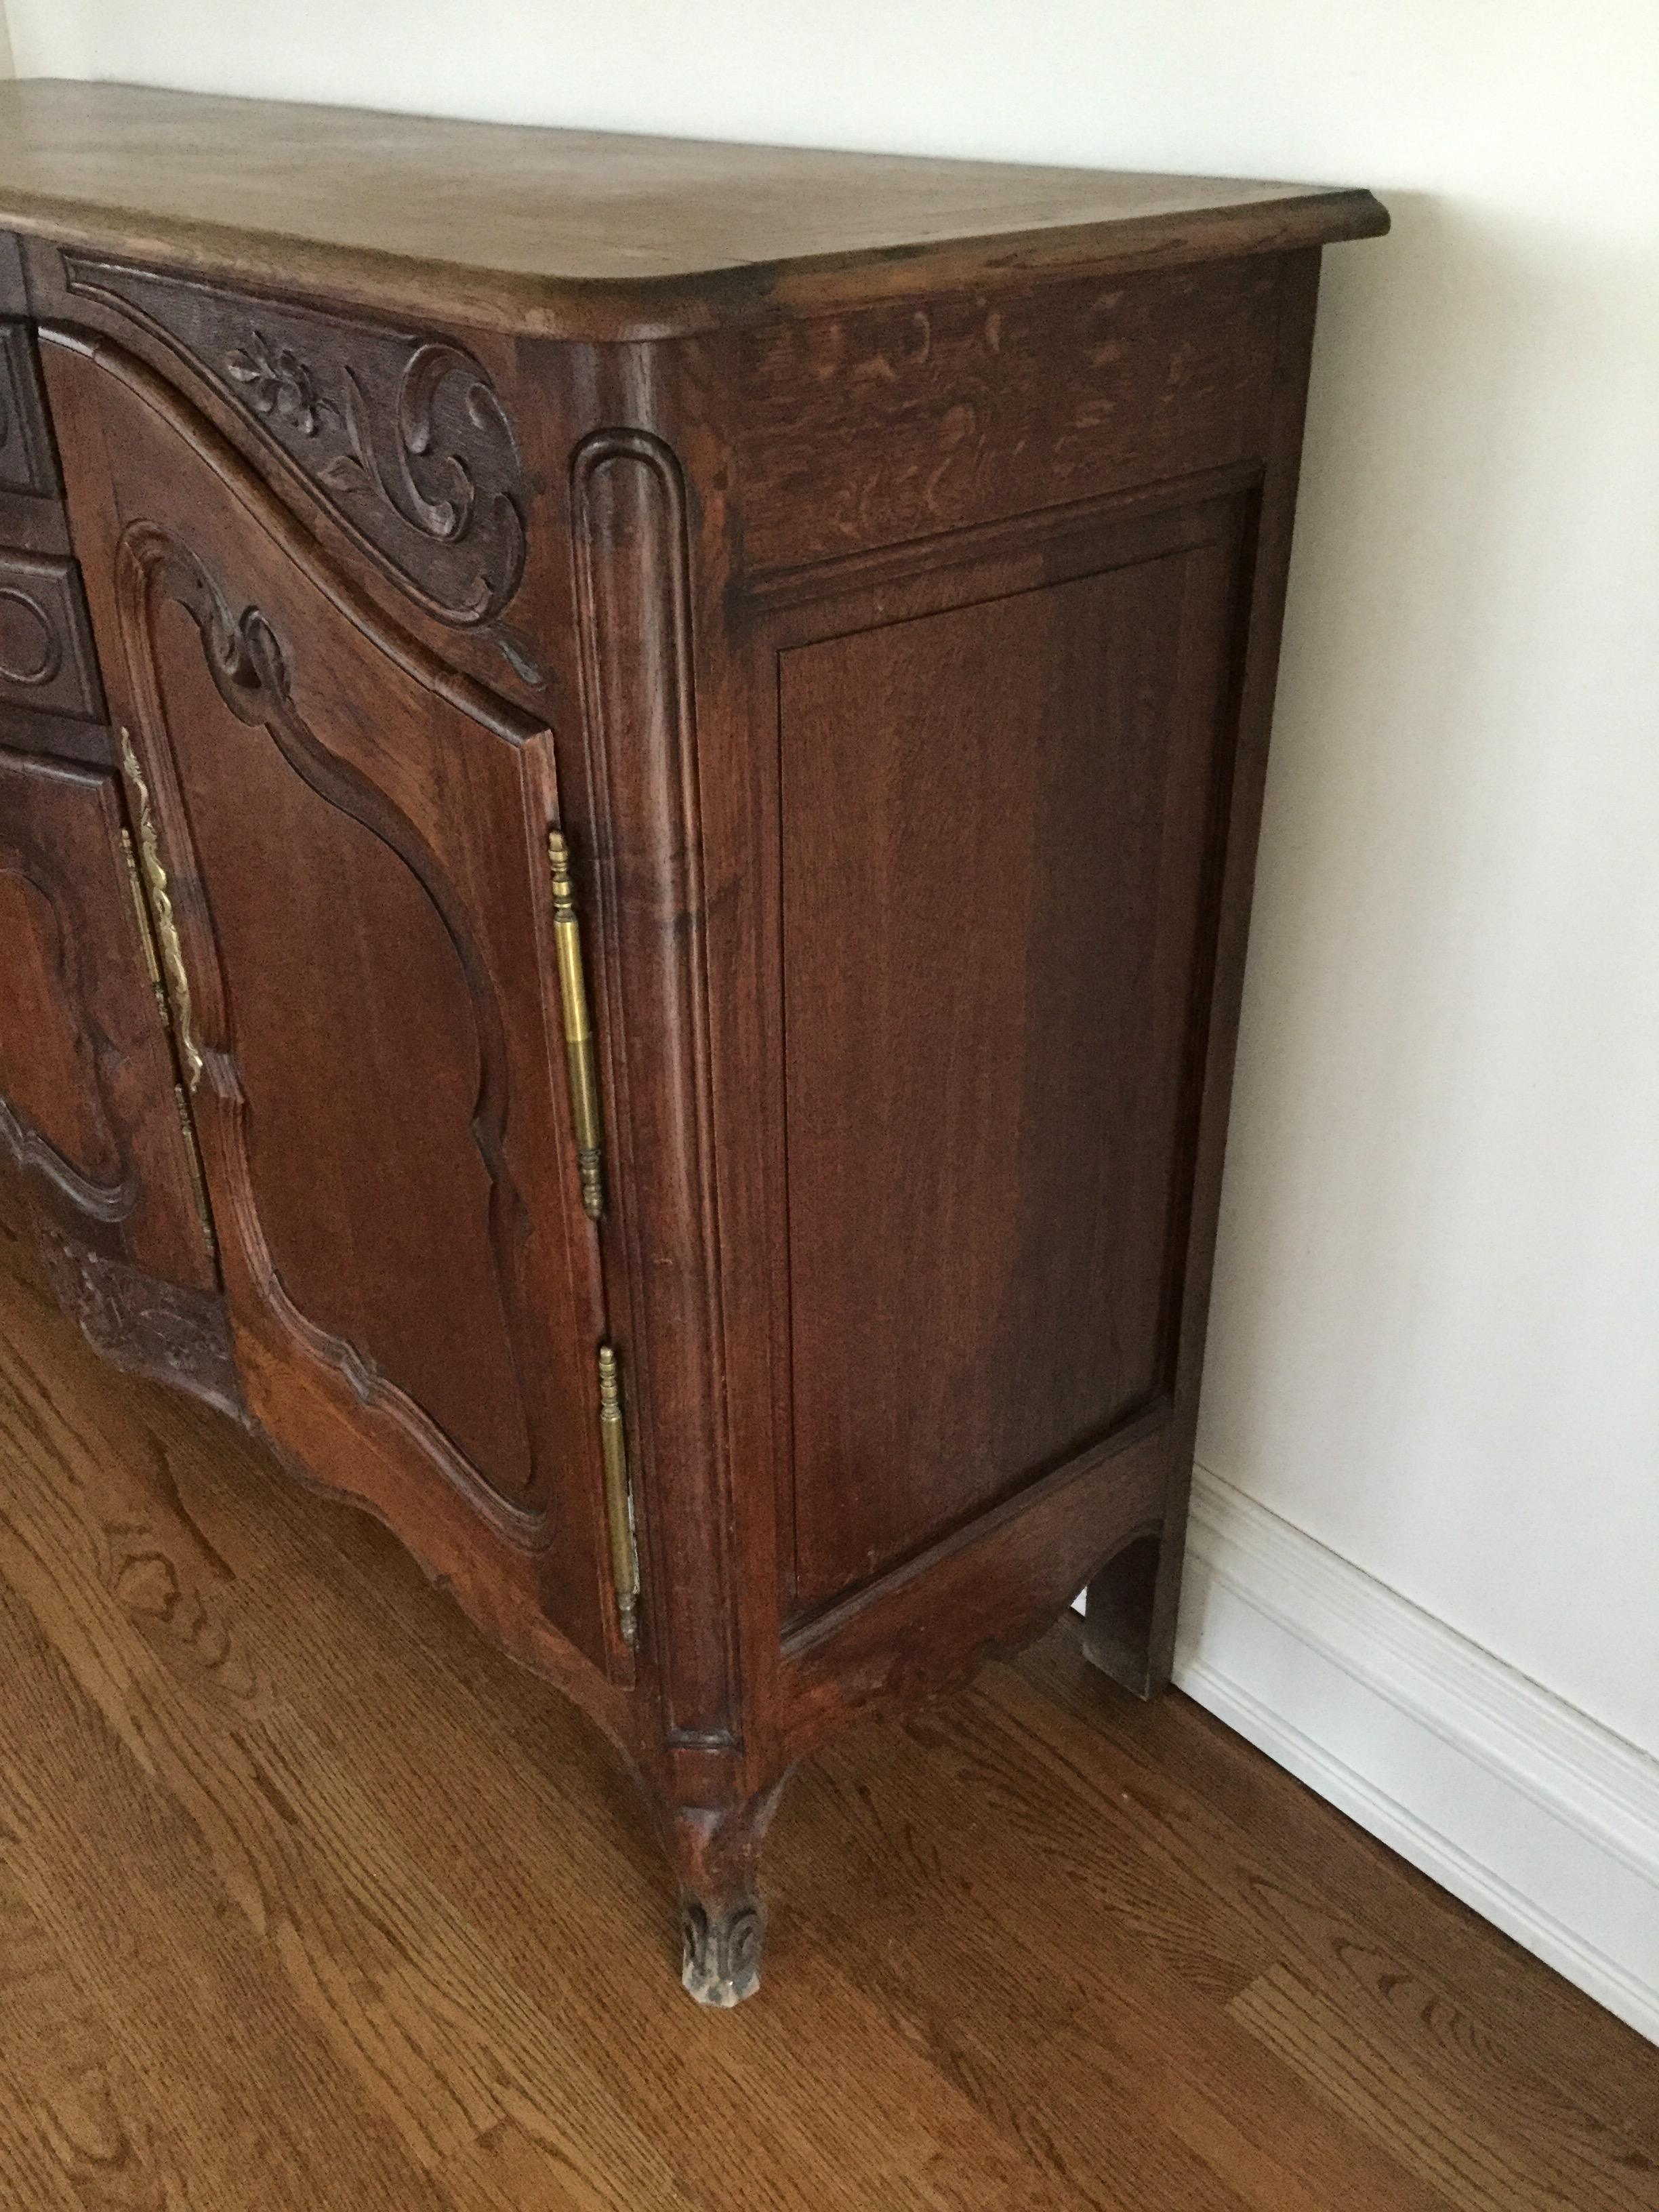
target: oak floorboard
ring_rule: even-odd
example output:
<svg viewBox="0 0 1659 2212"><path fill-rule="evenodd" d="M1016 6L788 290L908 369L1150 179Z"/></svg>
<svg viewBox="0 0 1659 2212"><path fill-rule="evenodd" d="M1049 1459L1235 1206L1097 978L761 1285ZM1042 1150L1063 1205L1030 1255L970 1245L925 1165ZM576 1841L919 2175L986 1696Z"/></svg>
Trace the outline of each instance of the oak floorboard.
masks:
<svg viewBox="0 0 1659 2212"><path fill-rule="evenodd" d="M174 2158L168 2132L134 2075L106 2021L70 1972L56 1943L27 1900L14 1852L0 1844L0 2137L19 2148L17 2165L32 2170L28 2197L11 2195L7 2203L69 2203L88 2212L190 2212L190 2191Z"/></svg>
<svg viewBox="0 0 1659 2212"><path fill-rule="evenodd" d="M884 1730L863 1749L848 1786L825 1789L845 1771L835 1753L820 1763L809 1821L799 1809L784 1838L809 1841L813 1854L793 1909L821 1942L836 1867L849 1851L862 1857L877 1891L866 1912L866 1937L884 1960L889 1984L907 1984L910 2004L927 2003L942 1971L965 2001L946 2031L990 2063L1015 2101L1039 2114L1065 2166L1107 2170L1127 2127L1152 2136L1135 2165L1136 2203L1176 2212L1214 2202L1281 2212L1438 2212L1443 2200L1421 2188L1377 2146L1357 2160L1354 2136L1273 2053L1248 2048L1222 2006L1189 1989L1105 1914L1089 1857L1044 1839L1030 1802L1014 1820L1020 1748L989 1722L983 1691L972 1701ZM1068 1923L1089 1940L1056 1945L1045 1932ZM917 1926L928 1931L925 1952L907 1939Z"/></svg>
<svg viewBox="0 0 1659 2212"><path fill-rule="evenodd" d="M1650 2182L1659 2167L1659 2059L1651 2045L1382 1844L1290 1778L1225 1726L1177 1695L1147 1705L1120 1696L1084 1656L1078 1631L1067 1621L1017 1661L1017 1674L1081 1725L1139 1833L1173 1854L1182 1889L1201 1884L1260 1925L1261 1944L1321 1985L1351 1978L1360 1959L1377 1959L1376 2002L1400 2015L1394 2030L1437 2051L1455 2038L1459 2073L1490 2096L1501 2074L1508 2102L1545 2121L1549 2135L1582 2138L1588 2155Z"/></svg>
<svg viewBox="0 0 1659 2212"><path fill-rule="evenodd" d="M671 1923L654 1867L645 1899L610 1869L615 1857L580 1796L556 1802L561 1823L550 1833L548 1786L479 1753L465 1720L422 1702L420 1650L400 1692L349 1602L329 1611L296 1577L264 1577L246 1551L263 1499L201 1492L206 1476L186 1443L157 1468L138 1430L137 1398L167 1409L166 1399L100 1373L58 1444L58 1484L18 1486L0 1521L0 1567L46 1610L59 1582L77 1594L57 1632L104 1717L187 1811L223 1891L275 1948L299 2001L425 2170L447 2168L507 2116L582 2177L582 2204L720 2203L730 2179L730 2142L751 2131L757 2096L766 2105L769 2160L757 2165L747 2201L792 2212L872 2201L922 2212L962 2212L989 2185L1011 2209L1062 2204L927 2063L877 2046L869 2002L832 1959L805 1962L787 2002L811 2033L778 2035L775 2012L726 2021L696 2014L680 1993L662 1937ZM23 1307L0 1283L9 1406L0 1407L0 1437L21 1455L44 1405ZM296 1599L315 1597L304 1612L308 1669L327 1694L306 1718L268 1687L254 1654L267 1635L293 1634ZM841 2049L843 2086L862 2116L856 2135L824 2100L814 2036ZM609 1987L603 2039L584 2016L621 1955L653 1968ZM704 2052L696 2130L682 2128L687 2047ZM624 1925L607 1925L607 1905L628 1909Z"/></svg>
<svg viewBox="0 0 1659 2212"><path fill-rule="evenodd" d="M1179 1698L1143 1713L1074 1668L1069 1627L933 1711L866 1731L805 1765L783 1807L767 1866L775 1922L762 1997L732 2014L700 2014L677 1989L666 1880L633 1790L590 1727L483 1642L371 1521L292 1484L258 1445L211 1413L106 1368L51 1307L0 1197L0 2200L10 2212L1543 2212L1659 2209L1639 2107L1659 2087L1659 2057L1397 1863Z"/></svg>
<svg viewBox="0 0 1659 2212"><path fill-rule="evenodd" d="M1232 1916L1273 1962L1226 2003L1230 2016L1248 2027L1328 2105L1358 2122L1405 2168L1448 2192L1455 2203L1527 2211L1565 2203L1578 2212L1642 2212L1655 2202L1654 2168L1639 2145L1536 2074L1525 2049L1512 2051L1440 1987L1428 1962L1410 1957L1254 1858L1250 1838L1229 1838L1212 1821L1199 1840L1188 1834L1192 1814L1163 1776L1137 1777L1132 1766L1102 1757L1098 1734L1013 1676L987 1686L1034 1765L1087 1760L1098 1774L1102 1824L1158 1853L1166 1888Z"/></svg>
<svg viewBox="0 0 1659 2212"><path fill-rule="evenodd" d="M188 2177L193 2212L312 2212L319 2201L314 2169L318 2116L330 2119L329 2179L339 2201L374 2212L441 2212L441 2206L288 1996L280 1972L214 1882L199 1838L104 1723L8 1582L0 1577L0 1676L7 1684L8 1736L0 1771L0 1822L19 1883L40 1923L98 2002L167 2129L176 2164Z"/></svg>
<svg viewBox="0 0 1659 2212"><path fill-rule="evenodd" d="M1376 2033L1376 2005L1349 2002L1341 1982L1317 1987L1280 1964L1231 2002L1228 2012L1283 2057L1334 2109L1352 2117L1375 2141L1387 2145L1398 2160L1468 2212L1551 2212L1565 2204L1577 2212L1647 2212L1656 2200L1651 2171L1611 2168L1601 2156L1589 2156L1573 2131L1554 2136L1517 2105L1516 2085L1497 2068L1475 2064L1469 2079L1405 2047L1401 2040ZM1421 1990L1411 1994L1418 2018L1433 2018L1437 2000Z"/></svg>

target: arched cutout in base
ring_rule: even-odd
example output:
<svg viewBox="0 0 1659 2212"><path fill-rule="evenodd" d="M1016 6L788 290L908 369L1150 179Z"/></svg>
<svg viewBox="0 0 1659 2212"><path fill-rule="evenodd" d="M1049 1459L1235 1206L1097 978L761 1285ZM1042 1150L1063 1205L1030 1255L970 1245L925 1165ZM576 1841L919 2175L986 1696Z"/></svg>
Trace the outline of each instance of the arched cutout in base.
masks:
<svg viewBox="0 0 1659 2212"><path fill-rule="evenodd" d="M1084 1644L1092 1663L1139 1698L1149 1698L1170 1683L1173 1653L1173 1594L1160 1605L1159 1581L1164 1547L1163 1537L1155 1534L1137 1537L1119 1552L1086 1587Z"/></svg>

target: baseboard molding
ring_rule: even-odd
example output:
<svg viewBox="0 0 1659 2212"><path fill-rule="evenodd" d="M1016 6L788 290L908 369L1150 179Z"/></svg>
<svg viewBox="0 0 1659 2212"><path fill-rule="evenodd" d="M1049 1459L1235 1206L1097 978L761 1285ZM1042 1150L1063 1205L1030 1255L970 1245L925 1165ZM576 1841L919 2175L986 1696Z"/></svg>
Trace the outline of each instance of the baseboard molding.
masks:
<svg viewBox="0 0 1659 2212"><path fill-rule="evenodd" d="M1659 2042L1659 1764L1201 1468L1196 1474L1176 1679L1188 1694L1643 2034Z"/></svg>

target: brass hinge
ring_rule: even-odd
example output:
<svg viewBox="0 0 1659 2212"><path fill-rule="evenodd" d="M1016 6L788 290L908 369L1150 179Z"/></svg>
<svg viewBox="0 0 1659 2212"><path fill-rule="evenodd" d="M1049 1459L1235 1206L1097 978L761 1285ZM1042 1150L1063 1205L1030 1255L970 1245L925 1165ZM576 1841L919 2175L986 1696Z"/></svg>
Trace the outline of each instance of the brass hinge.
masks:
<svg viewBox="0 0 1659 2212"><path fill-rule="evenodd" d="M611 1572L622 1641L631 1649L637 1645L640 1579L632 1497L617 1354L611 1346L601 1346L598 1351L599 1411Z"/></svg>
<svg viewBox="0 0 1659 2212"><path fill-rule="evenodd" d="M137 933L161 1026L170 1036L173 1032L173 1016L159 962L150 909L146 899L142 876L130 832L124 825L120 831ZM174 1081L173 1093L198 1227L210 1255L217 1261L217 1244L210 1213L199 1146L183 1084Z"/></svg>
<svg viewBox="0 0 1659 2212"><path fill-rule="evenodd" d="M604 1212L603 1129L599 1109L594 1048L579 918L576 913L567 842L558 830L548 832L548 852L552 888L554 940L559 975L571 1114L582 1204L588 1218L598 1220Z"/></svg>

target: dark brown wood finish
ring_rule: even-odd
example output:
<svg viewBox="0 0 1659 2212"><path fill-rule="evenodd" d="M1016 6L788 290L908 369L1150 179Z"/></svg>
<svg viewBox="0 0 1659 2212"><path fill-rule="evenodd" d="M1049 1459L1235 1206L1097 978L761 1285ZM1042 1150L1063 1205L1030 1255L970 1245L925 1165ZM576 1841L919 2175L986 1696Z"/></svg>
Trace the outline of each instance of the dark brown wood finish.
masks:
<svg viewBox="0 0 1659 2212"><path fill-rule="evenodd" d="M0 549L0 705L94 721L101 719L102 699L79 578L73 561Z"/></svg>
<svg viewBox="0 0 1659 2212"><path fill-rule="evenodd" d="M137 857L113 779L106 774L40 758L0 752L0 1144L30 1176L63 1237L186 1289L212 1292L217 1279L200 1208L167 1023L153 983L153 951L136 873Z"/></svg>
<svg viewBox="0 0 1659 2212"><path fill-rule="evenodd" d="M50 437L32 333L26 321L0 321L0 494L40 498L55 497L59 489L56 460Z"/></svg>
<svg viewBox="0 0 1659 2212"><path fill-rule="evenodd" d="M629 1758L680 1875L687 1986L730 2005L759 1978L759 1846L793 1763L860 1717L947 1689L1092 1583L1090 1638L1099 1663L1144 1692L1167 1675L1255 832L1321 244L1382 226L1367 194L694 146L362 118L85 86L0 89L1 310L32 474L0 489L55 520L33 534L0 504L1 788L94 794L119 851L121 771L162 988L145 1001L179 1157L198 1139L217 1254L157 1255L49 1226L52 1279L94 1340L231 1407L299 1473L369 1505L495 1638L584 1705ZM131 1109L101 1127L79 962L106 963L74 848L59 961L9 956L8 1081L35 1182L108 1179Z"/></svg>

